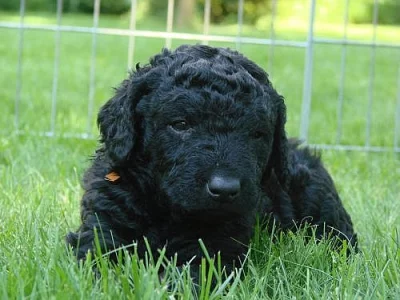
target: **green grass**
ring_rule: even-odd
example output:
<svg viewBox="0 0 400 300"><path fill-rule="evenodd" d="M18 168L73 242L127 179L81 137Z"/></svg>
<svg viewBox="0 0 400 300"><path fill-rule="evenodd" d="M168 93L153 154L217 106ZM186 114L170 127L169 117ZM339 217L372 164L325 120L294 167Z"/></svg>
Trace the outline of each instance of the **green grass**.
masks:
<svg viewBox="0 0 400 300"><path fill-rule="evenodd" d="M177 270L172 262L166 266L165 276L160 280L158 274L159 262L151 262L150 258L140 261L135 255L125 257L124 263L114 267L108 266L106 261L100 260L101 281L94 278L89 260L85 265L78 266L66 248L63 239L68 230L77 228L79 221L80 179L96 146L96 140L50 138L14 134L14 109L18 44L18 34L16 30L0 29L0 85L1 113L0 126L0 298L65 299L120 299L166 299L170 297L190 299L193 293L187 269ZM343 253L333 253L328 250L328 243L304 243L301 237L289 235L279 237L279 242L274 242L261 230L256 233L243 277L235 276L210 292L206 277L199 294L204 299L224 297L242 299L397 299L400 292L400 209L399 203L400 179L399 154L323 151L324 163L332 173L345 206L351 215L360 239L362 252L346 260ZM26 30L23 57L23 85L19 127L26 131L40 132L49 130L53 73L54 33ZM86 130L91 38L88 34L62 33L57 110L57 132L81 133ZM320 45L315 47L314 77L312 111L310 122L310 142L317 143L335 142L337 101L341 47ZM342 144L363 144L365 140L366 105L368 101L369 74L371 49L348 46ZM396 84L399 55L397 50L377 48L376 77L374 83L371 145L393 147L396 98ZM288 133L298 135L303 81L304 49L276 47L272 68L272 79L276 87L286 98L288 109ZM99 36L96 63L95 112L112 93L111 87L116 85L125 77L127 60L127 37ZM145 63L150 55L159 51L165 40L136 38L135 60ZM268 47L243 45L240 50L264 67L268 66ZM281 37L303 38L304 31L280 24ZM66 15L62 22L90 26L91 18L79 15ZM126 18L102 17L102 26L127 27ZM54 23L54 15L31 15L26 22ZM382 38L400 36L399 28L379 27ZM139 21L141 29L160 29L164 21ZM212 27L213 33L235 34L235 26ZM18 19L16 15L0 14L0 20L11 21ZM363 32L365 26L351 26L353 32ZM261 36L262 32L245 27L246 32ZM359 40L368 40L368 34L360 33ZM91 133L96 137L97 131L93 123ZM325 36L336 37L328 29ZM174 41L175 47L183 41Z"/></svg>

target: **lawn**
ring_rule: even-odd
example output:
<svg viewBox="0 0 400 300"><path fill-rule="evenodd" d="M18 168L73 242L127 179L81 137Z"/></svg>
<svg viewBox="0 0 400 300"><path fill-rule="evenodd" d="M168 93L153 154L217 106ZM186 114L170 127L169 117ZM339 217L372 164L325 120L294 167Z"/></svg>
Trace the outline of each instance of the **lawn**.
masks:
<svg viewBox="0 0 400 300"><path fill-rule="evenodd" d="M94 139L84 139L36 136L31 133L49 131L51 124L51 97L53 81L54 32L25 30L22 73L22 90L19 117L19 128L28 134L14 134L15 105L18 52L18 30L0 28L0 94L2 113L0 126L0 298L63 299L109 299L113 298L146 299L191 298L192 292L186 269L181 273L170 264L165 277L160 281L157 272L158 262L139 261L135 255L126 258L124 264L107 268L107 262L100 261L102 280L94 280L90 263L78 266L66 248L63 239L67 231L77 228L79 221L80 179L96 146L97 129L94 123L95 113L88 121L88 104L91 44L91 34L61 33L60 64L57 97L56 132L79 134L88 130ZM399 155L391 152L379 153L324 151L323 158L335 181L345 206L351 215L359 236L362 252L346 259L344 253L331 253L327 243L304 243L301 237L288 234L274 242L261 230L256 232L243 277L235 276L210 293L205 283L198 297L203 299L224 297L242 299L397 299L400 294L400 174ZM338 89L340 76L341 46L315 45L313 92L309 134L311 143L332 143L336 142ZM304 49L276 47L271 66L268 46L242 45L240 50L266 69L270 67L271 78L279 92L285 96L288 109L288 134L297 136L299 128L303 81ZM342 144L364 145L365 141L371 49L348 46L344 91ZM399 49L377 48L372 107L371 145L393 147L399 61ZM99 36L96 58L94 113L111 96L112 90L126 75L128 38L115 36ZM136 38L135 61L143 64L165 44L163 39ZM300 25L295 28L280 22L278 37L302 40L306 34ZM101 17L100 26L127 28L128 21L126 17ZM64 15L63 24L90 26L92 18L82 15ZM392 41L400 35L400 29L395 27L379 27L379 40ZM25 21L29 23L55 24L54 15L32 14ZM366 25L353 26L351 30L354 39L369 40L371 32ZM160 30L164 23L152 19L139 22L138 29ZM318 35L335 38L341 35L331 25L318 26ZM211 33L236 34L236 27L226 25L211 27ZM267 33L246 26L243 33L259 37ZM18 21L18 15L0 13L0 21ZM236 46L232 44L214 43L213 45ZM174 47L184 41L173 41Z"/></svg>

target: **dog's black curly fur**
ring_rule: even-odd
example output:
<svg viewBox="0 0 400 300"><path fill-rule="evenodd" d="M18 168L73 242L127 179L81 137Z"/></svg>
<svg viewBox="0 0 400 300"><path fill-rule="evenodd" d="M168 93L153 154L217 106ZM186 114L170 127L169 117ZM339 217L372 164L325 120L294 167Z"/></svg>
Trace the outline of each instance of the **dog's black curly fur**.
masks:
<svg viewBox="0 0 400 300"><path fill-rule="evenodd" d="M316 226L319 238L328 233L355 246L356 239L350 218L343 207L333 182L318 156L305 147L299 147L297 140L288 140L285 131L286 110L283 98L273 88L266 73L254 63L235 51L213 47L184 45L173 51L165 50L151 59L149 65L138 67L117 89L114 97L103 106L98 115L98 123L101 135L101 146L95 155L93 163L84 176L84 191L81 214L82 224L76 233L68 234L67 241L81 260L94 248L95 228L99 234L102 250L111 250L137 241L139 254L145 251L143 237L147 238L153 252L167 245L167 258L178 252L178 264L203 256L197 239L202 238L211 255L221 250L224 263L229 267L246 249L252 235L257 216L271 216L281 228L295 228L304 221ZM120 177L114 181L104 180L111 171Z"/></svg>

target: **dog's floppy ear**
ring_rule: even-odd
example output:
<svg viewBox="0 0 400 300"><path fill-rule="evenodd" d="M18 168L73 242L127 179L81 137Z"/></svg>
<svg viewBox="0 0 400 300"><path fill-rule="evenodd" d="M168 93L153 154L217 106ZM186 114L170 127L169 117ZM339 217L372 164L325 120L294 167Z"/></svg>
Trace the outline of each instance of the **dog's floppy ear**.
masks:
<svg viewBox="0 0 400 300"><path fill-rule="evenodd" d="M276 93L272 96L275 103L276 119L273 137L272 149L267 168L265 172L269 172L273 169L278 179L281 186L287 191L289 184L289 143L286 134L285 130L286 116L286 107L284 102L284 98Z"/></svg>
<svg viewBox="0 0 400 300"><path fill-rule="evenodd" d="M106 154L115 164L119 164L128 159L131 150L133 149L136 137L134 126L134 107L130 80L124 80L120 86L116 91L115 95L101 108L98 116L97 121L101 136L101 142L105 145L104 149Z"/></svg>

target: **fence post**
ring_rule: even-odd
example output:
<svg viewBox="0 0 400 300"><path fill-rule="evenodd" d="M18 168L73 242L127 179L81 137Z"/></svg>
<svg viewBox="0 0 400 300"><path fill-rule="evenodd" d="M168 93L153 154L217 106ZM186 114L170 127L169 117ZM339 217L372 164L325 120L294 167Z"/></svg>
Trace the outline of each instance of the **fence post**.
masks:
<svg viewBox="0 0 400 300"><path fill-rule="evenodd" d="M96 66L97 44L97 38L99 21L100 9L100 0L95 0L94 3L93 16L92 39L91 55L90 68L89 87L88 106L88 119L87 123L86 136L89 137L92 135L91 132L93 118L94 104L95 91L96 87L95 88L96 78Z"/></svg>
<svg viewBox="0 0 400 300"><path fill-rule="evenodd" d="M137 1L135 0L131 0L130 20L129 27L130 32L129 37L128 51L127 70L130 71L134 68L134 61L135 41L135 36L134 32L136 29L136 23L137 5Z"/></svg>
<svg viewBox="0 0 400 300"><path fill-rule="evenodd" d="M211 0L205 0L204 17L203 32L203 36L205 36L209 35L210 24L211 12ZM202 44L204 45L208 45L209 41L208 40L204 40L204 38L203 37Z"/></svg>
<svg viewBox="0 0 400 300"><path fill-rule="evenodd" d="M373 17L373 33L371 51L370 66L369 79L368 100L368 104L366 120L365 147L370 147L371 131L372 111L372 107L374 95L373 96L374 90L375 77L376 55L376 41L377 35L378 15L379 9L378 0L374 0Z"/></svg>
<svg viewBox="0 0 400 300"><path fill-rule="evenodd" d="M269 47L268 60L268 67L267 71L270 78L272 78L273 59L274 55L275 43L276 36L275 35L275 23L277 11L277 1L279 0L273 0L272 3L271 13L270 30L270 37L271 43Z"/></svg>
<svg viewBox="0 0 400 300"><path fill-rule="evenodd" d="M301 117L300 134L301 139L307 142L308 136L309 123L311 103L312 92L313 58L314 32L315 10L316 4L316 0L311 0L310 8L309 25L305 58L304 80L303 87L303 97Z"/></svg>
<svg viewBox="0 0 400 300"><path fill-rule="evenodd" d="M60 53L61 33L60 29L62 16L63 0L57 0L57 29L55 32L54 60L53 71L53 77L51 103L52 101L51 109L51 113L50 130L49 135L54 136L56 131L57 109L57 101L58 83L59 73Z"/></svg>
<svg viewBox="0 0 400 300"><path fill-rule="evenodd" d="M168 0L167 19L166 31L167 33L171 33L173 30L174 9L174 0ZM171 37L167 37L166 39L165 46L167 49L171 49L172 44L172 40Z"/></svg>
<svg viewBox="0 0 400 300"><path fill-rule="evenodd" d="M394 137L394 151L396 152L400 152L399 136L400 134L400 63L399 66L398 70L397 95L397 100L395 116L395 120Z"/></svg>
<svg viewBox="0 0 400 300"><path fill-rule="evenodd" d="M349 1L351 0L346 0L345 5L344 19L343 36L342 53L341 58L340 77L338 85L339 90L338 91L338 96L337 117L336 144L338 146L341 142L342 135L343 119L343 108L345 88L346 71L347 57L347 45L345 42L348 38L349 10Z"/></svg>
<svg viewBox="0 0 400 300"><path fill-rule="evenodd" d="M18 54L17 77L16 91L15 108L15 117L14 121L15 128L17 132L19 131L20 121L20 105L22 94L22 63L23 59L24 37L24 28L25 6L25 0L20 0L20 7L19 42Z"/></svg>
<svg viewBox="0 0 400 300"><path fill-rule="evenodd" d="M240 51L241 45L241 40L240 40L242 36L243 22L244 4L244 0L238 0L238 27L236 45L236 50Z"/></svg>

